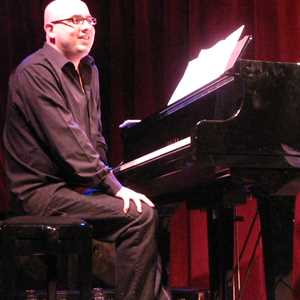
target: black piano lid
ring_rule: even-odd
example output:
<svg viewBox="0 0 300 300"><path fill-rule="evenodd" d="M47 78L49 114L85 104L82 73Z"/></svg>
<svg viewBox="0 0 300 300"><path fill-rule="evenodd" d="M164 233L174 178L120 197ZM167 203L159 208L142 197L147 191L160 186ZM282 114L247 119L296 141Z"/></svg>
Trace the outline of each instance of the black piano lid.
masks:
<svg viewBox="0 0 300 300"><path fill-rule="evenodd" d="M287 63L241 60L239 63L240 77L245 87L245 92L242 106L238 114L226 120L203 120L199 122L193 141L199 157L207 155L216 162L220 161L231 166L259 168L274 168L283 169L292 167L290 161L300 160L300 117L300 66L294 63ZM284 144L295 150L292 154L284 150ZM217 104L217 108L222 110L222 103Z"/></svg>

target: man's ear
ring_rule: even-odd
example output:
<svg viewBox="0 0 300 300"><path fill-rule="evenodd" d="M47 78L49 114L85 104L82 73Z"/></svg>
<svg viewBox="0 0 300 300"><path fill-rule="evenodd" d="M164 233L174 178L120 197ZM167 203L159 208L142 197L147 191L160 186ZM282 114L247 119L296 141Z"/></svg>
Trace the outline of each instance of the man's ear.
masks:
<svg viewBox="0 0 300 300"><path fill-rule="evenodd" d="M55 41L55 34L53 28L54 30L54 26L51 24L49 23L45 25L44 28L45 31L48 38L51 43L54 43Z"/></svg>

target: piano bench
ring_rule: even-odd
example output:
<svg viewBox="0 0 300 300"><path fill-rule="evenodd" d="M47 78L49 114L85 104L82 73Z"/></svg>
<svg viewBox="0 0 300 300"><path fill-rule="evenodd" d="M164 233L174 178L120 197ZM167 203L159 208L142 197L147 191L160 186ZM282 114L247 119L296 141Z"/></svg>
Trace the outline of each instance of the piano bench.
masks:
<svg viewBox="0 0 300 300"><path fill-rule="evenodd" d="M10 218L3 221L0 228L1 238L1 256L2 264L3 284L3 294L1 299L7 300L11 300L15 299L16 293L17 265L17 256L44 255L47 261L47 292L49 300L56 300L57 268L57 259L60 257L66 258L72 254L78 255L78 269L80 300L86 300L91 299L92 277L92 235L90 226L81 219L68 217L51 217L29 216L27 215Z"/></svg>

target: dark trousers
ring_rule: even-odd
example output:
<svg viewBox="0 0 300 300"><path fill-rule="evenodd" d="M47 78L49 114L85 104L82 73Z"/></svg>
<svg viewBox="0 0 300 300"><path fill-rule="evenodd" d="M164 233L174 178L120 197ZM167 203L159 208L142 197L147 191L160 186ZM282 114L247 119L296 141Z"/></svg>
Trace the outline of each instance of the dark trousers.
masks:
<svg viewBox="0 0 300 300"><path fill-rule="evenodd" d="M36 203L37 200L32 199L24 202L24 207L27 212L37 215L48 215L77 216L87 221L93 225L93 231L96 239L115 243L116 251L116 300L155 300L153 299L165 300L170 299L167 293L161 286L161 267L159 261L156 238L157 234L157 225L158 221L155 209L143 204L142 209L142 213L138 213L133 202L127 214L123 213L123 200L103 193L92 193L88 195L82 194L67 188L61 188L52 196L48 205L42 209L43 205Z"/></svg>

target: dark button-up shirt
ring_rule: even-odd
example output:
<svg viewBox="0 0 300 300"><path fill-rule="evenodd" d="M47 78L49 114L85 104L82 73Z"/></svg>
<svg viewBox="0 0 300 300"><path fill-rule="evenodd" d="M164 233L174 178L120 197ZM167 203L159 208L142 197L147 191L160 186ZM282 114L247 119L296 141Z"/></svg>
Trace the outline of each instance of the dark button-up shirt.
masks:
<svg viewBox="0 0 300 300"><path fill-rule="evenodd" d="M21 200L48 195L49 200L57 189L63 186L101 186L107 193L114 194L122 187L110 170L106 163L106 144L102 132L100 109L99 80L98 71L91 56L88 56L81 60L79 67L80 77L73 64L51 46L46 43L43 48L31 55L20 64L10 78L7 113L4 131L4 144L6 152L6 170L12 192Z"/></svg>

